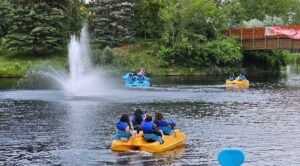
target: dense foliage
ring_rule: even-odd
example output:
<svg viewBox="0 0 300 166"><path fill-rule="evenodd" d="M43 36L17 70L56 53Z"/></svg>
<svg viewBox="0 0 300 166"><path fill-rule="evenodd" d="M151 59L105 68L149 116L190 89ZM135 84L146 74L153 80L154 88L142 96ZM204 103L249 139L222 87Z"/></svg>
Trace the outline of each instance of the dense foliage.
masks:
<svg viewBox="0 0 300 166"><path fill-rule="evenodd" d="M78 32L84 21L88 22L92 37L94 51L96 55L95 61L102 64L129 64L134 62L125 58L129 56L122 56L108 48L101 50L107 46L112 47L126 45L132 42L139 43L143 41L152 41L152 50L150 55L157 60L160 65L168 67L172 66L193 68L208 67L239 67L243 64L257 64L257 66L279 66L285 64L285 52L278 51L268 52L242 52L241 47L234 39L222 36L219 31L229 28L281 25L296 25L300 23L300 2L296 0L267 0L263 1L251 0L174 0L170 1L164 0L91 0L87 5L81 0L0 0L0 50L7 49L26 55L53 55L66 48L66 43L70 34Z"/></svg>
<svg viewBox="0 0 300 166"><path fill-rule="evenodd" d="M270 70L279 68L281 66L286 65L289 52L287 51L279 51L268 50L264 51L248 51L244 52L244 64L245 64L250 67L253 66Z"/></svg>
<svg viewBox="0 0 300 166"><path fill-rule="evenodd" d="M4 45L10 50L16 51L16 52L29 55L45 55L54 54L64 49L70 33L77 31L81 26L79 14L79 9L80 1L72 0L52 0L54 1L46 0L11 0L2 2L0 7L6 10L1 10L0 15L4 16L1 21L1 29L4 39L3 45Z"/></svg>
<svg viewBox="0 0 300 166"><path fill-rule="evenodd" d="M166 4L167 3L163 3L163 1L159 0L140 0L136 7L135 7L133 20L134 19L133 29L135 30L137 36L140 36L146 38L159 38L164 28L160 25L163 25L162 21L159 15L160 10L164 8Z"/></svg>
<svg viewBox="0 0 300 166"><path fill-rule="evenodd" d="M296 11L299 10L300 4L298 0L265 0L261 1L255 0L240 0L238 1L242 4L241 5L245 10L247 14L246 16L247 20L253 19L255 18L259 20L263 20L264 19L266 15L273 16L281 17L287 22L291 21L292 23L293 21L288 19L290 19L296 18L294 17L300 14Z"/></svg>
<svg viewBox="0 0 300 166"><path fill-rule="evenodd" d="M100 43L100 44L113 46L118 45L121 43L128 42L133 38L134 32L131 27L132 25L133 10L135 6L135 0L98 0L93 3L91 10L93 12L92 25L94 27L93 34L96 42Z"/></svg>
<svg viewBox="0 0 300 166"><path fill-rule="evenodd" d="M231 38L224 37L217 40L211 41L199 46L194 46L185 44L181 44L175 45L171 48L170 47L160 46L159 50L157 54L161 58L169 65L178 65L188 67L199 67L203 66L207 67L218 66L222 67L223 66L230 66L234 67L234 66L238 67L238 66L242 61L242 56L240 47L235 40Z"/></svg>

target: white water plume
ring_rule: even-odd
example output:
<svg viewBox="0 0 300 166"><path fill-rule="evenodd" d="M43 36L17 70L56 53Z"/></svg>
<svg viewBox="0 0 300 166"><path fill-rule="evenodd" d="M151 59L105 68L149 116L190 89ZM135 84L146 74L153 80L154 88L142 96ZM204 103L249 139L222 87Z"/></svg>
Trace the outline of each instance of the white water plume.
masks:
<svg viewBox="0 0 300 166"><path fill-rule="evenodd" d="M82 28L79 39L76 35L72 35L68 47L68 51L69 73L65 72L56 70L52 68L48 69L48 71L44 71L40 72L44 76L52 78L56 82L70 95L79 96L96 95L100 93L104 90L104 83L101 78L105 75L99 68L95 68L91 63L89 47L89 37L86 25Z"/></svg>

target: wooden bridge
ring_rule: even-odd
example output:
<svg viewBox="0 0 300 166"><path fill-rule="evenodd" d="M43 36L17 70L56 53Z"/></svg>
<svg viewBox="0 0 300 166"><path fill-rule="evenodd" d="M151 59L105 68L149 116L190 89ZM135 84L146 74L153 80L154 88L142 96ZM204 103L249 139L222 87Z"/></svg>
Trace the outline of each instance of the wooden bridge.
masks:
<svg viewBox="0 0 300 166"><path fill-rule="evenodd" d="M244 50L259 50L280 49L300 49L300 39L291 38L285 35L267 36L265 32L267 28L264 27L260 28L251 28L231 29L222 31L223 34L229 36L233 36L237 38L240 42L243 47ZM294 30L291 32L297 32L293 29L300 29L300 26L296 26L294 27L283 27L286 28L290 28L290 30Z"/></svg>

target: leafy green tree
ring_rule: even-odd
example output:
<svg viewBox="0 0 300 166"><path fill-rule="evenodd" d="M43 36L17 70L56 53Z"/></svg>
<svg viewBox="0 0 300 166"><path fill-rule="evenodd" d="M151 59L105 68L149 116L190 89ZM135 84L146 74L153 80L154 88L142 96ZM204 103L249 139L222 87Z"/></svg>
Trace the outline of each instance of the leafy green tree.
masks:
<svg viewBox="0 0 300 166"><path fill-rule="evenodd" d="M94 28L94 35L95 41L104 45L113 46L118 45L122 43L130 41L133 39L134 33L132 26L133 9L135 5L135 0L97 0L93 5L91 9L93 17L92 23Z"/></svg>
<svg viewBox="0 0 300 166"><path fill-rule="evenodd" d="M211 41L205 44L204 48L207 59L207 64L221 66L229 66L238 67L240 63L241 64L243 56L242 53L241 48L236 40L232 38L227 37L223 37L216 40Z"/></svg>
<svg viewBox="0 0 300 166"><path fill-rule="evenodd" d="M264 19L266 15L280 17L287 22L288 22L292 15L296 12L300 2L297 0L259 0L261 1L253 0L240 0L240 2L242 6L245 10L247 14L247 20L254 19L262 20Z"/></svg>
<svg viewBox="0 0 300 166"><path fill-rule="evenodd" d="M224 25L223 25L226 29L229 28L239 28L242 22L242 21L246 19L246 12L244 8L239 1L240 0L231 0L233 1L229 1L220 7L221 9L222 10L223 10L225 17Z"/></svg>
<svg viewBox="0 0 300 166"><path fill-rule="evenodd" d="M213 1L199 0L177 0L168 3L171 3L165 7L167 8L162 9L160 15L165 24L165 29L163 39L164 37L165 41L171 45L178 43L187 41L196 44L198 44L208 39L212 39L216 37L219 29L221 29L223 24L224 19L224 15L216 7Z"/></svg>
<svg viewBox="0 0 300 166"><path fill-rule="evenodd" d="M135 8L134 15L133 26L137 36L143 37L146 38L156 38L160 37L163 30L163 23L159 16L160 9L164 7L164 3L160 0L140 0Z"/></svg>

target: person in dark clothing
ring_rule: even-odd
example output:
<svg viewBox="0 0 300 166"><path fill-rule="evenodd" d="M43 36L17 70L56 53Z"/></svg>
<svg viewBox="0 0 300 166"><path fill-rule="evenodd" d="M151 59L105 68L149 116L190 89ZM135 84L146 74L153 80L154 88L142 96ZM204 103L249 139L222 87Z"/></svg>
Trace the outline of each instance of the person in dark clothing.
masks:
<svg viewBox="0 0 300 166"><path fill-rule="evenodd" d="M140 130L141 132L141 128L140 126L142 122L145 118L145 116L143 112L141 111L143 110L137 109L136 110L133 115L131 119L133 126L134 130L138 131L137 132L138 134Z"/></svg>

